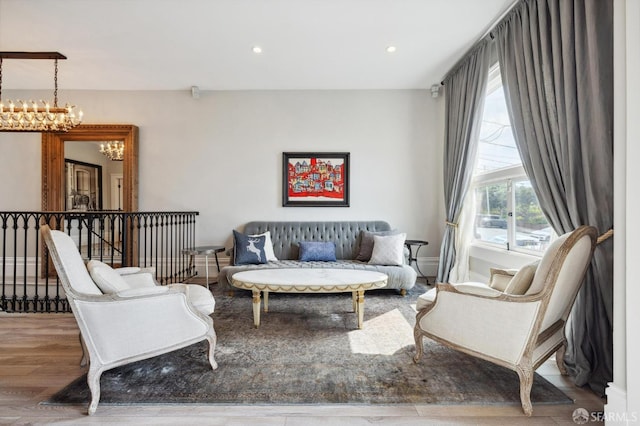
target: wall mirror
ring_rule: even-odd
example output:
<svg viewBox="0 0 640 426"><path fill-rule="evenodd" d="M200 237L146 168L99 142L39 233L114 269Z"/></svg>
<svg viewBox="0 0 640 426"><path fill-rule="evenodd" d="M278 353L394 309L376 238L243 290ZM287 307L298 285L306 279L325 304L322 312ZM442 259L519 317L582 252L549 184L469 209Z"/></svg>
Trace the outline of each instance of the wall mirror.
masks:
<svg viewBox="0 0 640 426"><path fill-rule="evenodd" d="M42 211L97 210L121 210L127 212L138 211L138 127L131 125L107 124L87 124L78 126L66 132L42 133ZM100 151L102 145L106 146L109 142L114 146L124 144L124 150L121 159L112 159ZM92 174L101 173L92 179Z"/></svg>

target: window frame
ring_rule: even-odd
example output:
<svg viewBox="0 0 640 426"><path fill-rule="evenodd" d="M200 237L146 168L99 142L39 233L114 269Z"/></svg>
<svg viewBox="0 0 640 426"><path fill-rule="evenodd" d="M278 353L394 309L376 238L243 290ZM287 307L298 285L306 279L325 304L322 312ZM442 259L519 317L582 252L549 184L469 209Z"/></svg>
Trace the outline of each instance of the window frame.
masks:
<svg viewBox="0 0 640 426"><path fill-rule="evenodd" d="M518 253L539 258L544 254L544 250L534 250L521 247L517 245L516 240L517 233L516 220L516 203L515 184L525 181L530 183L530 180L526 174L523 166L521 164L480 172L473 176L470 189L474 194L477 189L488 185L503 184L507 184L507 241L505 244L483 240L473 237L470 244L491 249ZM497 62L490 67L489 73L487 90L485 96L486 97L498 90L503 90L499 65ZM474 213L471 217L476 218L475 204L473 208ZM556 238L552 235L551 239ZM474 230L476 225L474 221ZM473 165L475 170L476 164Z"/></svg>
<svg viewBox="0 0 640 426"><path fill-rule="evenodd" d="M517 252L538 257L542 257L543 251L524 248L517 245L516 242L516 196L514 188L517 183L525 181L530 182L526 174L522 165L518 165L482 173L474 177L470 190L475 192L479 188L489 185L502 184L507 184L507 240L506 245L479 239L474 237L472 244L481 245L486 247L497 248L513 252Z"/></svg>

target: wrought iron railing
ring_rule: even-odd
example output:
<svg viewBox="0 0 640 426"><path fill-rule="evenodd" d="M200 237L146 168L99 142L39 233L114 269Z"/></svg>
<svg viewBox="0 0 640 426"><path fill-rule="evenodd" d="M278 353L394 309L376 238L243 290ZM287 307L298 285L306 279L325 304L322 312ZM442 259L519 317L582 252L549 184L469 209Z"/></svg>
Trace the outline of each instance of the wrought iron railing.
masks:
<svg viewBox="0 0 640 426"><path fill-rule="evenodd" d="M116 267L132 266L155 267L157 280L162 284L182 281L194 274L187 255L183 254L183 249L194 245L197 212L162 212L75 211L71 212L0 212L0 310L7 312L69 312L69 306L39 232L40 225L47 224L53 229L62 230L73 238L83 258L100 260Z"/></svg>

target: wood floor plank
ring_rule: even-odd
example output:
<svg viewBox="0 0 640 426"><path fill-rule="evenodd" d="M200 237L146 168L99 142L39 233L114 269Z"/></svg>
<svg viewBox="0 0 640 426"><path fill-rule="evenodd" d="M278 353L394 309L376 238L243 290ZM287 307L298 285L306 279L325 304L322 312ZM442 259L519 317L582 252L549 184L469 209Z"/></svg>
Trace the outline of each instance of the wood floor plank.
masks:
<svg viewBox="0 0 640 426"><path fill-rule="evenodd" d="M574 404L534 405L533 417L524 416L519 405L387 405L295 405L291 406L203 405L149 405L133 406L99 405L97 413L89 418L86 414L86 406L63 406L43 405L42 402L86 371L79 366L81 352L78 336L78 328L72 315L64 314L0 314L0 424L22 425L27 424L74 424L205 425L265 425L270 426L357 425L465 425L469 424L486 425L572 425L572 412L579 407L591 412L602 411L605 402L587 389L576 387L569 378L560 375L553 359L545 364L537 371L574 400Z"/></svg>

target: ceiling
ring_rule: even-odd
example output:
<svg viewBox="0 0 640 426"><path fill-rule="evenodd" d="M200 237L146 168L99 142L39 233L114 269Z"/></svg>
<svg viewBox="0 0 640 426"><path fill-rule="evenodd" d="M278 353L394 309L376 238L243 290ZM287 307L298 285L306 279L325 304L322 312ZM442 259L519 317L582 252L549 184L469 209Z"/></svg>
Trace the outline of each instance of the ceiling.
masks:
<svg viewBox="0 0 640 426"><path fill-rule="evenodd" d="M59 51L69 58L59 63L59 88L64 89L99 90L187 90L192 86L199 86L200 90L425 89L438 82L456 62L515 1L511 0L99 0L0 0L0 51ZM53 89L53 61L5 59L3 66L3 89ZM264 49L260 54L252 53L255 45ZM385 52L390 45L397 47L394 53Z"/></svg>

